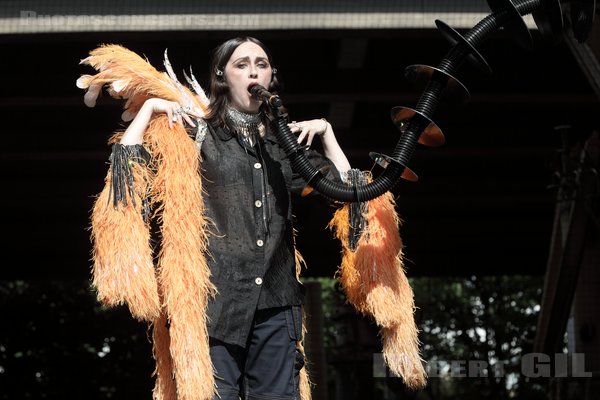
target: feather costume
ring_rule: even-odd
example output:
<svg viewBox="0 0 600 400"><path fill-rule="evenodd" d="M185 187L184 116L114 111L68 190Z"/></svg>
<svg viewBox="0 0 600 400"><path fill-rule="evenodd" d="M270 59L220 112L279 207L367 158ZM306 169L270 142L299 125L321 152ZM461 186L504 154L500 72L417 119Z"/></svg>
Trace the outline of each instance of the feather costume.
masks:
<svg viewBox="0 0 600 400"><path fill-rule="evenodd" d="M114 169L121 165L113 159L106 181L106 186L96 201L92 212L93 266L93 282L101 302L109 306L126 303L135 318L153 323L153 337L157 379L153 395L155 400L173 400L212 399L215 390L212 364L210 360L205 310L209 297L215 294L204 252L207 244L205 219L202 198L202 183L199 173L199 155L195 142L181 125L176 125L170 130L166 116L156 116L151 121L144 135L144 143L150 154L148 166L130 157L121 168L130 170L135 190L119 190L119 185L114 183ZM169 74L159 72L145 60L129 50L117 45L105 45L94 50L80 63L90 65L99 71L96 75L84 75L77 82L77 86L86 90L85 104L93 107L104 85L111 96L126 100L122 117L126 121L133 118L147 98L158 97L207 112L208 102L203 92L195 94L179 83L169 67ZM160 225L162 239L156 272L153 263L153 250L150 243L149 222L144 220L142 205L146 196ZM123 198L114 207L111 203L111 197L123 192ZM117 134L110 142L119 140Z"/></svg>
<svg viewBox="0 0 600 400"><path fill-rule="evenodd" d="M134 318L152 323L156 383L153 392L153 400L210 400L216 393L207 332L206 309L210 296L216 295L216 289L210 280L210 271L206 261L207 239L207 225L202 198L202 182L199 172L200 154L196 143L179 123L169 130L167 116L159 115L151 120L144 134L144 147L150 154L130 153L117 143L122 133L115 134L108 142L113 145L113 157L103 190L95 202L91 218L93 246L93 282L99 301L108 306L127 304ZM172 101L206 114L210 102L191 71L185 78L195 93L178 81L165 52L166 73L160 72L135 53L119 45L104 45L91 51L89 56L80 62L98 70L96 75L82 75L77 81L77 87L87 90L83 100L87 106L93 107L104 86L113 98L126 100L122 117L124 121L132 120L147 99L156 97ZM162 240L155 270L149 228L150 209L154 210L152 217L159 222ZM300 372L301 400L310 400L310 381L304 367ZM297 275L298 279L302 260L300 254L296 253Z"/></svg>
<svg viewBox="0 0 600 400"><path fill-rule="evenodd" d="M399 233L400 220L394 208L395 204L391 192L387 193L368 202L362 211L366 224L355 246L351 244L354 228L351 223L351 204L346 204L337 210L329 225L335 231L335 235L341 242L343 250L342 261L338 271L340 281L349 302L362 314L372 316L379 327L382 338L384 359L392 372L396 375L402 377L407 386L414 388L424 387L426 383L426 375L419 352L418 330L414 320L414 307L413 293L404 272L402 249L402 243Z"/></svg>
<svg viewBox="0 0 600 400"><path fill-rule="evenodd" d="M202 183L199 171L200 158L196 143L178 123L170 130L166 116L160 114L152 119L144 134L144 147L148 152L126 150L117 143L121 136L118 132L109 141L114 147L105 187L94 203L91 219L93 246L93 282L99 301L108 306L127 304L134 318L152 323L156 381L153 393L153 400L206 400L214 398L215 387L206 326L206 308L209 298L215 294L205 254L207 247L207 226L202 198ZM399 220L394 211L393 199L389 193L368 203L367 228L355 246L349 246L348 204L338 211L331 223L344 246L344 255L340 271L340 278L349 300L360 312L373 315L381 328L385 358L392 371L402 376L410 387L424 386L425 377L418 351L417 329L414 323L412 292L402 268L402 245L398 231ZM104 45L90 52L90 56L80 62L98 70L96 75L82 75L77 82L78 87L86 90L84 104L93 107L104 86L112 97L125 100L122 120L131 121L148 98L159 97L206 113L209 107L208 99L192 73L184 75L195 93L178 81L165 53L166 73L158 71L138 55L119 45ZM155 270L149 228L150 216L159 222L162 239ZM304 367L300 373L301 400L310 400L310 380ZM297 277L303 258L296 252Z"/></svg>

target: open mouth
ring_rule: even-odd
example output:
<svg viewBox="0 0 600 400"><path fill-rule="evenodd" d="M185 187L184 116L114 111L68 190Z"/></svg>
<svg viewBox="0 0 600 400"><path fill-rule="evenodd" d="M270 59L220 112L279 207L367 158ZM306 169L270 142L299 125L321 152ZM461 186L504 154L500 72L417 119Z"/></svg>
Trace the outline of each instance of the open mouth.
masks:
<svg viewBox="0 0 600 400"><path fill-rule="evenodd" d="M247 90L250 95L250 97L256 100L260 100L255 91L254 93L252 90L255 86L261 86L256 82L252 82L254 83L249 84L247 88Z"/></svg>
<svg viewBox="0 0 600 400"><path fill-rule="evenodd" d="M256 82L252 82L254 83L249 84L247 88L247 91L251 93L252 93L251 90L253 87L258 85L258 83Z"/></svg>

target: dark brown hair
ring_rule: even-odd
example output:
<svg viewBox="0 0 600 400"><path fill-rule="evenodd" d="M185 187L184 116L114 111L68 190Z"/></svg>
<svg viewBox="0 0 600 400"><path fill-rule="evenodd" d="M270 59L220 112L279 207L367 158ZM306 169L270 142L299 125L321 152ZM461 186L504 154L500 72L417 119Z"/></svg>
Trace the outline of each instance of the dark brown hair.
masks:
<svg viewBox="0 0 600 400"><path fill-rule="evenodd" d="M259 40L253 37L237 37L224 42L213 50L209 73L209 90L210 110L205 119L214 127L226 125L225 118L224 119L226 109L229 104L229 87L226 82L223 74L227 63L238 46L246 42L251 42L256 44L262 48L266 54L270 65L274 69L272 58L270 53L266 46ZM270 83L267 89L272 92L276 92L280 85L279 80L276 73L274 72ZM221 71L222 73L218 75L216 71ZM265 106L261 105L261 110Z"/></svg>

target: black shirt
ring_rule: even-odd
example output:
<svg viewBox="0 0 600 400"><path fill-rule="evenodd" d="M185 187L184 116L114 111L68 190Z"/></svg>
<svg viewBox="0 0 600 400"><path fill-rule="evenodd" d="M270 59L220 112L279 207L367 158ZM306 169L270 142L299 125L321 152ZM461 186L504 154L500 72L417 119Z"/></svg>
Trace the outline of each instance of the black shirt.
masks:
<svg viewBox="0 0 600 400"><path fill-rule="evenodd" d="M294 248L291 202L291 193L299 193L306 184L302 178L292 172L289 162L274 136L270 132L253 147L245 147L230 131L223 128L214 129L210 126L201 148L204 200L207 217L211 220L207 259L212 274L211 281L216 285L218 293L208 306L208 327L209 335L224 342L245 347L256 309L296 305L301 305L303 298L301 284L297 281ZM328 178L339 182L339 174L331 161L311 149L307 155L316 168L329 167Z"/></svg>

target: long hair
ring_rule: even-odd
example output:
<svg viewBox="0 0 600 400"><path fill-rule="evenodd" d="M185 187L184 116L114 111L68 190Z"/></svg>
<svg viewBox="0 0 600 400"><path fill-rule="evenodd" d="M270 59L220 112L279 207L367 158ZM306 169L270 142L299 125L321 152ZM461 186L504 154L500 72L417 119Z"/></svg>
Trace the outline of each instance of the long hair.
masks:
<svg viewBox="0 0 600 400"><path fill-rule="evenodd" d="M205 119L214 127L227 125L225 118L225 113L229 103L229 87L226 82L224 74L226 64L237 47L246 42L251 42L256 44L262 48L267 56L272 69L274 69L273 64L272 57L266 46L259 40L253 37L244 36L231 39L221 44L213 50L210 66L209 75L209 89L210 109ZM271 92L276 92L280 87L280 82L275 72L273 72L271 81L267 89ZM261 111L264 111L264 105L261 105ZM218 76L217 71L224 72Z"/></svg>

